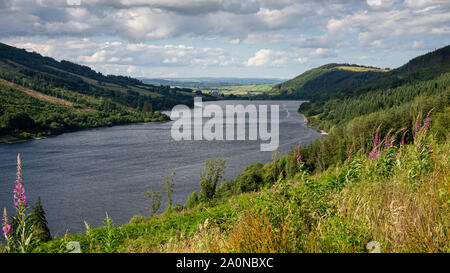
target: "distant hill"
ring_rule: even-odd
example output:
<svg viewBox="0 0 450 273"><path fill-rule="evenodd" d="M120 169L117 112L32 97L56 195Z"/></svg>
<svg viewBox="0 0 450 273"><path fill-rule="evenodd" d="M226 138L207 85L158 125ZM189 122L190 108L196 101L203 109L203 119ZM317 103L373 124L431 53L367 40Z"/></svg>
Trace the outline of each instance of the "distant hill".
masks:
<svg viewBox="0 0 450 273"><path fill-rule="evenodd" d="M312 69L292 79L275 86L272 91L279 92L281 96L286 96L304 99L313 99L344 89L352 89L360 86L369 80L378 77L386 72L387 70L377 68L354 65L333 63L331 64L327 64L317 68Z"/></svg>
<svg viewBox="0 0 450 273"><path fill-rule="evenodd" d="M197 77L193 78L140 78L144 83L156 85L181 86L183 87L196 88L200 89L205 88L227 86L249 85L272 84L279 83L284 81L284 79L256 78L250 78L214 77Z"/></svg>

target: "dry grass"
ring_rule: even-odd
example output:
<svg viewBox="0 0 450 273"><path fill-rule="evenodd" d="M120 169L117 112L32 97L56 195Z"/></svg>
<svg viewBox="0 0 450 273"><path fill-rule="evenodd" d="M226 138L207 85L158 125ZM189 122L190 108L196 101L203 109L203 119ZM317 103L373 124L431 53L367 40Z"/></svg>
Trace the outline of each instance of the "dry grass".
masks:
<svg viewBox="0 0 450 273"><path fill-rule="evenodd" d="M379 241L382 245L384 252L450 252L449 237L450 233L449 226L449 190L448 179L449 175L448 158L448 145L444 145L446 151L437 156L433 153L432 161L434 171L427 176L422 177L417 188L408 183L407 172L402 172L392 178L385 181L366 181L343 190L341 198L336 200L338 209L340 215L355 222L365 222L373 240Z"/></svg>
<svg viewBox="0 0 450 273"><path fill-rule="evenodd" d="M234 223L232 227L227 231L223 231L217 226L205 224L200 225L196 233L190 236L181 235L172 238L167 242L157 246L151 247L144 241L135 241L128 244L129 246L126 252L143 252L166 253L265 253L292 252L294 248L293 230L288 227L284 220L279 228L275 228L264 214L259 214L250 210L246 210L241 213L240 219Z"/></svg>
<svg viewBox="0 0 450 273"><path fill-rule="evenodd" d="M249 253L265 253L292 252L295 246L294 233L292 229L288 227L287 223L282 220L280 225L277 229L270 223L268 218L263 214L259 214L246 209L242 214L240 220L235 223L233 228L230 233L226 252Z"/></svg>
<svg viewBox="0 0 450 273"><path fill-rule="evenodd" d="M391 70L387 69L373 68L367 67L349 66L339 66L335 68L337 69L358 72L366 72L370 71L381 72L387 72Z"/></svg>

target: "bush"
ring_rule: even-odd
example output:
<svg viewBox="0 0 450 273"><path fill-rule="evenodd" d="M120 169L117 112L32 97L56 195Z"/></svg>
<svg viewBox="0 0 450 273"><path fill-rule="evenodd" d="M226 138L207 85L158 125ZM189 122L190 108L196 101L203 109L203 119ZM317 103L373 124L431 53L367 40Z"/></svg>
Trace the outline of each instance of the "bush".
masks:
<svg viewBox="0 0 450 273"><path fill-rule="evenodd" d="M199 199L196 191L194 191L189 197L186 203L186 208L192 208L196 206L199 202Z"/></svg>
<svg viewBox="0 0 450 273"><path fill-rule="evenodd" d="M201 180L200 185L201 187L199 199L203 202L208 202L214 198L216 192L216 188L218 184L222 179L224 171L226 160L222 158L216 159L218 160L212 159L205 161L203 169L201 172Z"/></svg>

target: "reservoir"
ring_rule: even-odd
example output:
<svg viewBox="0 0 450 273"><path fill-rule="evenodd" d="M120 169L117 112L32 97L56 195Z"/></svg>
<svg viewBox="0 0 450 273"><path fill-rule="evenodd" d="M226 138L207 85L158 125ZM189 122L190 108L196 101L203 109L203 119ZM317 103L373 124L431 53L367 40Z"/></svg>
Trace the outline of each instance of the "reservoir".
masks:
<svg viewBox="0 0 450 273"><path fill-rule="evenodd" d="M118 126L79 131L17 144L0 145L0 208L6 207L9 215L14 214L13 201L13 189L15 181L17 153L21 153L24 183L29 205L33 205L39 195L43 205L52 235L62 236L66 233L84 232L84 219L93 227L101 226L107 212L116 225L126 224L134 215L148 215L151 204L144 194L150 184L156 189L163 189L160 185L161 177L176 170L173 198L175 204L184 204L192 191L199 189L201 167L206 159L222 157L226 158L225 179L232 179L248 165L257 162L268 162L272 160L272 152L260 151L261 140L238 140L228 141L186 140L176 141L171 138L171 128L174 121L163 123L149 123ZM301 101L235 101L204 102L205 105L216 104L223 108L228 104L279 105L279 149L286 153L290 148L295 149L300 142L305 145L321 136L316 130L307 127L303 118L297 111ZM162 209L166 207L166 201L163 197Z"/></svg>

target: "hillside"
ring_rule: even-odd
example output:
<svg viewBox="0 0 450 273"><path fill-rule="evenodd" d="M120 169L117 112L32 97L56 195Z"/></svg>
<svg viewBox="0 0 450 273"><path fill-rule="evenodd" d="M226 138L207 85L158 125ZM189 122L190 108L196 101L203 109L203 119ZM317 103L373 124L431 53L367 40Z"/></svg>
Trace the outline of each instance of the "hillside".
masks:
<svg viewBox="0 0 450 273"><path fill-rule="evenodd" d="M193 105L193 93L191 89L148 85L136 79L122 76L104 75L93 70L88 67L65 61L59 62L49 57L0 43L0 143L44 136L85 128L90 128L135 122L162 121L168 119L158 111L165 110L179 104ZM214 97L203 95L205 101Z"/></svg>
<svg viewBox="0 0 450 273"><path fill-rule="evenodd" d="M357 96L372 90L394 88L407 84L411 84L415 82L434 79L438 77L442 74L450 71L450 45L424 55L416 57L403 66L392 70L345 64L327 64L317 68L312 69L292 79L275 86L272 91L273 95L286 98L291 98L306 99L314 101L319 100L327 100L331 98L343 98L351 96Z"/></svg>
<svg viewBox="0 0 450 273"><path fill-rule="evenodd" d="M450 46L445 47L413 59L406 64L400 67L375 78L354 89L343 89L337 92L325 94L319 98L312 99L310 103L301 104L299 111L307 116L310 125L321 129L328 130L336 126L347 122L359 116L366 115L383 110L387 110L393 107L400 107L407 103L411 103L419 98L425 102L436 106L435 112L445 112L449 102L450 72ZM396 123L398 128L403 120L383 121L388 124ZM445 137L441 131L441 137ZM435 102L430 103L434 98ZM448 121L444 123L448 125Z"/></svg>
<svg viewBox="0 0 450 273"><path fill-rule="evenodd" d="M328 95L343 89L352 89L357 88L371 79L376 78L384 74L387 70L375 68L344 64L327 64L320 67L312 69L292 79L275 86L272 91L284 97L304 99L317 99L325 95Z"/></svg>

